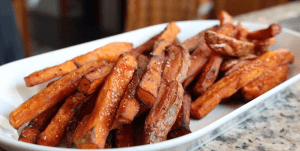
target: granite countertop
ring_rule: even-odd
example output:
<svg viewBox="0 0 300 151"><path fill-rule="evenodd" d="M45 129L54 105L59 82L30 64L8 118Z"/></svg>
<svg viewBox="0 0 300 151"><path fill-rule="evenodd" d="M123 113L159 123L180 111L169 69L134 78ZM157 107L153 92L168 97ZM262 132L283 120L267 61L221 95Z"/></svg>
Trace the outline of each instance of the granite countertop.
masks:
<svg viewBox="0 0 300 151"><path fill-rule="evenodd" d="M235 150L258 151L281 151L300 150L300 81L285 89L285 97L281 98L272 105L268 107L261 112L243 122L227 132L211 141L198 149L198 151L230 151ZM300 2L294 2L288 4L262 10L241 15L234 18L237 21L244 21L257 23L270 24L278 21L283 27L295 30L300 32Z"/></svg>

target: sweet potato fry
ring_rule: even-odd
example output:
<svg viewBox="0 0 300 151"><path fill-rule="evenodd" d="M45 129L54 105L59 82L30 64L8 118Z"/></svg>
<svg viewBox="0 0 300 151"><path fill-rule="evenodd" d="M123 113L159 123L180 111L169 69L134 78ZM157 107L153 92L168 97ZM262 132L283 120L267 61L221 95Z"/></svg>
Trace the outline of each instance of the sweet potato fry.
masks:
<svg viewBox="0 0 300 151"><path fill-rule="evenodd" d="M139 101L136 97L136 89L141 79L145 72L149 61L147 57L143 55L139 55L137 59L138 61L138 67L126 89L125 93L120 103L119 107L117 111L116 118L112 127L112 129L114 129L119 126L125 124L130 124L139 111L140 105Z"/></svg>
<svg viewBox="0 0 300 151"><path fill-rule="evenodd" d="M90 95L100 88L104 82L107 76L110 72L114 64L115 63L110 63L106 66L104 66L98 69L97 70L86 75L81 79L77 89L80 92L86 95Z"/></svg>
<svg viewBox="0 0 300 151"><path fill-rule="evenodd" d="M150 39L146 42L134 49L133 50L134 53L138 55L148 51L151 51L152 50L155 43L161 35L162 34L159 34L155 36Z"/></svg>
<svg viewBox="0 0 300 151"><path fill-rule="evenodd" d="M120 54L128 52L132 50L132 45L131 43L123 42L115 42L106 45L88 53L74 58L71 60L67 61L64 63L51 67L46 68L42 70L31 73L30 75L24 78L26 85L26 86L30 87L50 80L56 77L64 76L65 75L76 69L90 62L97 61L95 60L105 59L109 61L116 61Z"/></svg>
<svg viewBox="0 0 300 151"><path fill-rule="evenodd" d="M243 41L247 41L247 37L249 32L249 29L248 28L244 28L240 22L237 24L237 26L238 32L236 36L236 39Z"/></svg>
<svg viewBox="0 0 300 151"><path fill-rule="evenodd" d="M225 24L233 24L233 20L232 16L227 13L227 12L222 10L218 15L218 20L219 18L220 24L221 26Z"/></svg>
<svg viewBox="0 0 300 151"><path fill-rule="evenodd" d="M217 33L212 31L207 31L205 34L205 40L208 46L214 51L222 55L227 56L239 57L254 53L254 44L250 42L237 40L238 39L233 38L223 35Z"/></svg>
<svg viewBox="0 0 300 151"><path fill-rule="evenodd" d="M193 93L198 96L202 95L215 81L217 78L221 64L223 60L223 59L220 55L213 53L210 58L206 65L205 65L203 70L198 80L193 88Z"/></svg>
<svg viewBox="0 0 300 151"><path fill-rule="evenodd" d="M46 110L50 108L66 97L68 96L76 90L77 86L78 85L81 78L83 76L94 70L103 66L107 65L107 61L105 60L99 60L94 62L93 62L86 65L78 69L73 71L67 75L61 78L53 84L46 88L41 91L32 97L22 104L20 106L10 113L9 120L10 118L10 123L14 128L18 128L27 122L28 122Z"/></svg>
<svg viewBox="0 0 300 151"><path fill-rule="evenodd" d="M115 131L115 146L118 148L133 146L135 145L134 142L134 126L132 122L131 124L127 124L123 125L122 126L117 128Z"/></svg>
<svg viewBox="0 0 300 151"><path fill-rule="evenodd" d="M76 92L68 97L60 108L57 113L53 118L45 130L41 133L40 134L37 139L37 144L43 145L46 146L56 146L59 144L63 137L66 131L68 125L74 114L75 108L81 103L86 100L86 96L79 92Z"/></svg>
<svg viewBox="0 0 300 151"><path fill-rule="evenodd" d="M272 24L268 27L269 28L257 30L249 33L248 34L247 38L250 39L260 39L260 40L264 39L268 39L274 37L280 33L281 31L281 27L278 23L274 23Z"/></svg>
<svg viewBox="0 0 300 151"><path fill-rule="evenodd" d="M143 143L146 144L155 143L163 141L167 139L167 135L170 130L171 130L172 126L175 122L177 116L182 104L183 95L184 91L182 85L176 81L172 81L167 83L166 82L166 86L161 86L159 91L159 96L157 100L151 109L146 119L144 127L143 138Z"/></svg>
<svg viewBox="0 0 300 151"><path fill-rule="evenodd" d="M230 37L234 37L236 36L238 32L238 28L236 26L232 24L225 24L221 26L220 26L216 32L216 33Z"/></svg>
<svg viewBox="0 0 300 151"><path fill-rule="evenodd" d="M98 95L95 107L92 112L90 117L82 131L78 131L74 131L80 133L75 135L78 137L79 136L76 143L75 143L77 147L82 148L86 147L85 143L90 145L87 146L93 146L99 148L104 148L106 139L112 126L116 113L118 107L126 88L132 77L137 66L137 60L133 56L129 55L121 55L106 80ZM76 141L76 139L73 140Z"/></svg>
<svg viewBox="0 0 300 151"><path fill-rule="evenodd" d="M163 62L165 58L165 47L172 44L180 30L178 26L174 23L176 22L171 22L166 28L165 30L158 39L159 40L155 43L151 58L146 71L137 89L137 95L140 101L141 101L150 107L153 105L157 97L158 90L160 85L162 70Z"/></svg>
<svg viewBox="0 0 300 151"><path fill-rule="evenodd" d="M267 52L256 59L247 64L241 68L222 78L214 84L202 95L193 102L191 104L191 117L196 119L200 119L207 115L211 111L219 104L222 99L229 97L236 92L242 87L255 79L261 75L266 71L278 66L292 62L294 57L288 50L280 49L276 51L271 51Z"/></svg>
<svg viewBox="0 0 300 151"><path fill-rule="evenodd" d="M183 96L183 99L181 108L177 116L177 118L173 126L172 126L171 130L168 134L168 139L170 139L178 137L185 135L189 133L191 133L189 125L190 121L190 113L191 97L189 93L185 93Z"/></svg>
<svg viewBox="0 0 300 151"><path fill-rule="evenodd" d="M49 122L53 117L56 113L60 106L60 104L58 104L48 109L42 113L37 117L30 121L28 125L22 129L19 139L19 141L21 141L34 144L36 143L37 137L46 127L49 123Z"/></svg>
<svg viewBox="0 0 300 151"><path fill-rule="evenodd" d="M183 87L186 88L194 79L202 70L205 64L206 64L209 59L211 54L211 49L205 44L207 43L202 43L200 44L199 44L195 51L189 56L191 56L190 59L191 63L190 64L189 71L188 71L186 80L183 83Z"/></svg>
<svg viewBox="0 0 300 151"><path fill-rule="evenodd" d="M166 48L166 53L167 51L165 65L163 72L162 79L166 81L167 82L174 80L176 80L180 83L184 82L185 78L186 79L190 64L190 56L188 51L183 47L179 45L171 45Z"/></svg>
<svg viewBox="0 0 300 151"><path fill-rule="evenodd" d="M249 61L253 60L257 58L257 56L253 54L250 54L244 57L241 57L237 59L231 59L224 62L222 64L220 68L220 71L224 72L228 71L232 68L235 68L235 65L236 66L241 62L245 61L245 60ZM237 70L239 67L236 68ZM225 75L227 75L226 73Z"/></svg>
<svg viewBox="0 0 300 151"><path fill-rule="evenodd" d="M204 37L205 32L208 31L217 31L220 27L217 25L216 25L212 27L204 30L200 32L196 35L186 40L182 43L182 46L186 48L189 52L193 52L200 44L205 42Z"/></svg>
<svg viewBox="0 0 300 151"><path fill-rule="evenodd" d="M74 110L74 114L71 120L68 125L66 133L66 147L69 148L73 145L73 139L74 133L77 127L86 115L90 114L92 111L95 105L96 100L98 96L97 93L93 94L88 98L88 100L83 102L78 105L77 106Z"/></svg>
<svg viewBox="0 0 300 151"><path fill-rule="evenodd" d="M267 71L262 75L253 81L249 83L241 88L241 91L245 99L249 101L259 96L283 82L287 79L287 77L289 69L288 65L283 65Z"/></svg>
<svg viewBox="0 0 300 151"><path fill-rule="evenodd" d="M275 42L275 37L272 38L260 40L255 39L251 41L255 44L255 54L260 55L268 51L271 45L272 46Z"/></svg>

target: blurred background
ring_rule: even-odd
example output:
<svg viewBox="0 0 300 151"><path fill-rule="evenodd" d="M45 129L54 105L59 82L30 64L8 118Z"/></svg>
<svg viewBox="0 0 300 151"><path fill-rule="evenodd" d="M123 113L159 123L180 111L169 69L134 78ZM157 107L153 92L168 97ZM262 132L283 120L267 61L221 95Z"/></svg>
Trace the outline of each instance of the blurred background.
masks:
<svg viewBox="0 0 300 151"><path fill-rule="evenodd" d="M178 21L200 19L215 19L220 10L227 10L233 17L277 6L289 4L296 0L1 0L0 5L5 1L10 1L12 9L16 22L16 27L21 38L21 43L23 50L23 57L26 57L78 44L97 39L148 26L171 21ZM5 21L1 20L0 25ZM258 19L264 20L263 17ZM0 59L2 54L4 53L0 53ZM1 16L4 16L2 12Z"/></svg>

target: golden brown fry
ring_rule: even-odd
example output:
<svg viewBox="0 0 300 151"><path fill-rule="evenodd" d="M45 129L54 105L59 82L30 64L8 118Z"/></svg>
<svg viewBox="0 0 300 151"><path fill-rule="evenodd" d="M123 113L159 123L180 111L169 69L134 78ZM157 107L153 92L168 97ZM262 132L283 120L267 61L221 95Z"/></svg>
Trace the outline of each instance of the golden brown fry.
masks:
<svg viewBox="0 0 300 151"><path fill-rule="evenodd" d="M227 13L227 12L223 10L218 14L218 18L220 22L220 24L221 26L225 24L233 24L233 20L232 16Z"/></svg>
<svg viewBox="0 0 300 151"><path fill-rule="evenodd" d="M165 54L165 47L172 44L180 30L178 26L174 23L176 22L171 22L166 28L165 30L158 39L159 40L155 43L151 58L146 71L137 89L137 95L140 101L141 101L150 107L153 105L157 97L158 90L160 85L162 70L163 62L165 57L164 52Z"/></svg>
<svg viewBox="0 0 300 151"><path fill-rule="evenodd" d="M106 45L88 53L74 58L71 60L67 61L64 63L51 67L46 68L42 70L34 72L28 76L24 78L25 82L26 82L26 86L30 87L50 80L56 77L58 77L63 76L80 67L90 62L96 61L101 59L105 59L109 61L116 61L120 54L128 52L132 50L132 45L131 43L123 42L115 42Z"/></svg>
<svg viewBox="0 0 300 151"><path fill-rule="evenodd" d="M26 101L13 111L11 112L9 117L10 121L10 123L14 128L18 128L27 122L28 122L43 112L56 104L68 96L76 90L82 76L89 73L90 72L103 66L107 65L107 61L105 60L99 60L94 62L93 62L86 65L78 69L73 71L67 75L61 78L53 84L50 86L44 89Z"/></svg>
<svg viewBox="0 0 300 151"><path fill-rule="evenodd" d="M168 139L170 139L178 137L185 135L189 133L191 133L189 125L190 121L190 113L191 97L189 93L185 93L183 96L183 99L181 108L177 116L177 118L171 129L171 130L168 134Z"/></svg>
<svg viewBox="0 0 300 151"><path fill-rule="evenodd" d="M137 60L133 56L129 55L121 55L114 67L107 78L104 84L99 93L95 107L92 112L90 117L82 131L74 131L79 132L75 135L79 138L74 140L77 147L82 148L92 146L99 148L104 148L106 139L111 129L116 113L118 107L126 88L132 77L137 66ZM87 146L85 144L91 144Z"/></svg>
<svg viewBox="0 0 300 151"><path fill-rule="evenodd" d="M281 65L283 66L274 67L276 68L267 71L262 75L253 81L249 83L241 88L241 91L245 99L249 101L259 96L273 88L279 84L285 81L287 78L288 73L289 69L288 65Z"/></svg>
<svg viewBox="0 0 300 151"><path fill-rule="evenodd" d="M204 30L200 32L196 35L186 40L182 43L182 46L186 48L189 52L193 52L200 44L205 42L204 37L205 32L208 31L217 31L220 27L217 25L216 25L212 27Z"/></svg>
<svg viewBox="0 0 300 151"><path fill-rule="evenodd" d="M211 49L205 44L207 43L201 43L191 55L190 60L191 61L190 66L188 71L186 80L183 83L183 87L186 88L194 79L202 70L204 66L209 59L211 54Z"/></svg>
<svg viewBox="0 0 300 151"><path fill-rule="evenodd" d="M207 31L205 34L205 40L208 46L214 51L222 55L227 56L239 57L248 55L249 54L253 54L254 52L254 44L249 42L237 40L238 39L233 38L210 31Z"/></svg>
<svg viewBox="0 0 300 151"><path fill-rule="evenodd" d="M171 129L173 124L175 123L176 119L177 116L182 104L183 95L184 91L182 85L176 81L173 81L166 83L166 86L162 85L160 88L159 96L157 100L151 109L148 115L147 116L145 123L143 135L143 143L146 144L155 143L163 141L167 139L167 135Z"/></svg>
<svg viewBox="0 0 300 151"><path fill-rule="evenodd" d="M86 95L90 95L92 94L101 87L105 80L107 76L110 72L114 64L115 63L110 63L106 66L104 66L98 69L97 70L86 75L81 79L77 89L80 92Z"/></svg>
<svg viewBox="0 0 300 151"><path fill-rule="evenodd" d="M22 129L21 133L19 137L19 141L28 142L26 143L31 143L35 144L36 142L37 137L46 127L49 123L49 122L53 117L56 113L60 106L60 104L58 104L48 109L42 113L37 117L30 121L28 125Z"/></svg>
<svg viewBox="0 0 300 151"><path fill-rule="evenodd" d="M191 104L191 117L197 119L201 119L214 109L219 103L223 99L229 97L236 92L242 87L255 79L261 75L266 71L278 66L292 62L294 57L288 50L280 49L276 51L271 51L267 52L250 63L239 69L224 77L214 84L202 95Z"/></svg>
<svg viewBox="0 0 300 151"><path fill-rule="evenodd" d="M136 97L136 89L141 79L145 72L149 61L147 57L143 55L139 55L137 59L138 61L138 67L136 71L133 76L132 80L131 81L128 85L126 89L126 91L120 103L116 116L116 118L112 127L112 129L114 129L119 126L125 124L130 124L139 111L140 107L140 105L139 101Z"/></svg>
<svg viewBox="0 0 300 151"><path fill-rule="evenodd" d="M127 124L123 125L122 126L117 128L115 131L115 146L118 148L134 146L135 145L134 142L134 126L132 122L131 124Z"/></svg>
<svg viewBox="0 0 300 151"><path fill-rule="evenodd" d="M193 88L193 93L198 96L202 95L215 81L217 78L221 64L223 60L223 59L220 55L213 53L210 58L206 65L205 65L201 74L197 82Z"/></svg>
<svg viewBox="0 0 300 151"><path fill-rule="evenodd" d="M264 39L268 39L274 37L280 33L281 31L281 27L278 23L274 23L272 24L268 27L269 28L257 30L249 33L248 34L247 38L250 39L260 39L260 40Z"/></svg>
<svg viewBox="0 0 300 151"><path fill-rule="evenodd" d="M46 146L57 146L61 141L67 129L67 127L74 114L75 108L81 103L86 100L86 96L79 92L76 92L68 97L64 103L60 108L57 113L53 118L45 130L41 133L40 134L37 139L37 144L43 145Z"/></svg>

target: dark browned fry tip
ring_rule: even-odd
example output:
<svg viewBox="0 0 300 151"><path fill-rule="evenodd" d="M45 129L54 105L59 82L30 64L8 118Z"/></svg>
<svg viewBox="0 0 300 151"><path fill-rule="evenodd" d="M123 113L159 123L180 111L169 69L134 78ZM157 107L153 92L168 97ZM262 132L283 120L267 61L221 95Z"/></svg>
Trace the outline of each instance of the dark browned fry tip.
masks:
<svg viewBox="0 0 300 151"><path fill-rule="evenodd" d="M275 37L277 35L281 32L281 27L278 23L275 23L271 24L268 28L271 32L271 36Z"/></svg>

